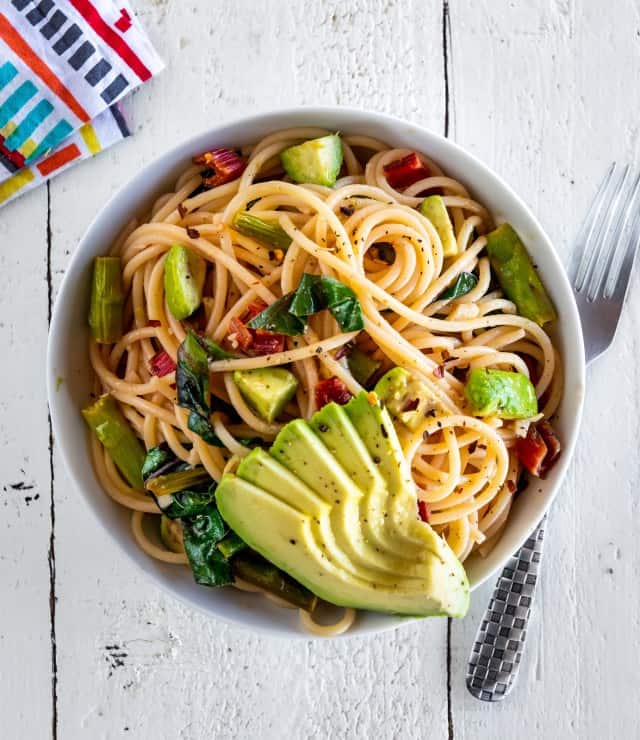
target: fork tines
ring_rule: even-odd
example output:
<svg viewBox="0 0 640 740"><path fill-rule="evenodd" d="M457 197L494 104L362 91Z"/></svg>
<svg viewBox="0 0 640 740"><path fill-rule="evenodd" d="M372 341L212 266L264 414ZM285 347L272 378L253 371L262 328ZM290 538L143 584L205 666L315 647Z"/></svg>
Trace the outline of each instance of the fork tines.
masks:
<svg viewBox="0 0 640 740"><path fill-rule="evenodd" d="M614 162L610 167L596 194L579 234L574 250L574 257L569 273L576 291L589 301L614 299L621 302L625 294L637 246L640 239L640 173L634 173L630 165L622 166Z"/></svg>

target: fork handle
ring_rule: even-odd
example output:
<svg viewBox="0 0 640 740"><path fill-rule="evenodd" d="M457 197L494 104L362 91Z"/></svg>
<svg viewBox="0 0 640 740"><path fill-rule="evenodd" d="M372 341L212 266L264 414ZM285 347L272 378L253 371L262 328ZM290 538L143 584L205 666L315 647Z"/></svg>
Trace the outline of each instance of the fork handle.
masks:
<svg viewBox="0 0 640 740"><path fill-rule="evenodd" d="M490 702L502 700L511 690L517 677L527 634L527 628L541 560L546 519L546 515L519 551L509 560L502 572L481 623L472 650L467 671L466 683L469 691L477 699Z"/></svg>

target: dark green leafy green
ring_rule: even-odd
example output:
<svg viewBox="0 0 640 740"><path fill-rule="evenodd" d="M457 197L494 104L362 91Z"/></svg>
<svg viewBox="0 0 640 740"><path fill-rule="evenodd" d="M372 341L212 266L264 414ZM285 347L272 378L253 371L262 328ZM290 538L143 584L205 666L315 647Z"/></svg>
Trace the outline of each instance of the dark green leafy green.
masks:
<svg viewBox="0 0 640 740"><path fill-rule="evenodd" d="M364 329L364 322L361 305L354 291L348 286L333 277L321 276L319 280L324 301L326 306L341 328L345 332L360 330Z"/></svg>
<svg viewBox="0 0 640 740"><path fill-rule="evenodd" d="M327 307L323 299L320 283L320 276L304 272L296 290L293 294L291 302L288 310L292 314L297 317L305 318L322 310Z"/></svg>
<svg viewBox="0 0 640 740"><path fill-rule="evenodd" d="M171 519L179 519L196 516L206 511L208 506L214 499L215 484L203 490L186 490L174 493L164 497L155 499L159 507L166 516Z"/></svg>
<svg viewBox="0 0 640 740"><path fill-rule="evenodd" d="M216 546L227 534L228 529L215 504L211 503L196 516L182 518L185 551L196 582L202 585L211 586L222 586L233 582L234 578L232 572L231 563Z"/></svg>
<svg viewBox="0 0 640 740"><path fill-rule="evenodd" d="M213 429L210 420L212 409L210 396L209 361L214 360L226 359L236 357L205 336L201 337L190 331L185 338L178 351L178 359L176 372L177 401L179 406L189 410L188 428L199 436L207 443L216 446L223 446Z"/></svg>
<svg viewBox="0 0 640 740"><path fill-rule="evenodd" d="M199 337L192 332L188 332L183 342L178 349L176 374L177 400L178 405L190 410L207 419L209 414L209 376L207 352L199 340Z"/></svg>
<svg viewBox="0 0 640 740"><path fill-rule="evenodd" d="M188 421L188 429L198 435L209 445L217 447L224 447L224 445L217 435L216 435L212 425L208 418L204 418L194 411L193 410L189 412Z"/></svg>
<svg viewBox="0 0 640 740"><path fill-rule="evenodd" d="M192 466L182 467L182 469L177 469L172 472L152 475L145 480L145 489L156 497L164 496L186 490L199 490L199 487L205 484L209 485L211 480L209 474L203 466Z"/></svg>
<svg viewBox="0 0 640 740"><path fill-rule="evenodd" d="M260 329L293 336L303 334L306 328L306 317L325 309L329 310L338 323L342 331L348 332L364 329L364 323L361 305L354 291L348 286L332 277L304 273L296 290L284 296L253 318L247 325L253 329Z"/></svg>
<svg viewBox="0 0 640 740"><path fill-rule="evenodd" d="M296 293L292 292L285 295L281 298L277 300L248 322L247 326L253 329L260 329L276 333L285 334L289 336L295 336L303 334L306 328L306 321L290 313L289 309Z"/></svg>
<svg viewBox="0 0 640 740"><path fill-rule="evenodd" d="M209 360L215 360L232 359L238 356L225 350L215 342L209 338L204 336L201 336L197 338L205 350Z"/></svg>
<svg viewBox="0 0 640 740"><path fill-rule="evenodd" d="M458 275L455 283L441 294L438 298L442 300L447 299L456 299L466 294L476 287L478 280L477 276L475 274L467 272L463 272Z"/></svg>
<svg viewBox="0 0 640 740"><path fill-rule="evenodd" d="M176 464L177 458L165 442L163 444L153 448L148 451L144 460L141 472L144 481L145 480L162 469L169 464Z"/></svg>

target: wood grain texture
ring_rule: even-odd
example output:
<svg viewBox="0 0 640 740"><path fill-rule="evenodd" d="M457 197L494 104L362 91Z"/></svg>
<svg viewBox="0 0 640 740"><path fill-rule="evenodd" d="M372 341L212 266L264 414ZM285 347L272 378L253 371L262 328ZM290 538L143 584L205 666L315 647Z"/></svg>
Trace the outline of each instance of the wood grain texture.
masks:
<svg viewBox="0 0 640 740"><path fill-rule="evenodd" d="M448 119L449 134L503 175L533 208L564 256L610 158L633 159L638 155L638 7L624 2L606 12L593 1L421 0L291 0L135 0L136 9L167 64L167 71L135 94L129 106L135 137L55 179L50 186L51 261L47 264L47 193L43 187L0 211L0 317L0 347L9 358L0 407L1 516L0 521L0 712L6 737L41 738L52 736L52 675L49 562L51 510L47 415L43 374L48 302L47 272L53 295L77 242L97 210L116 188L175 142L216 123L262 109L314 103L355 105L397 114L442 132ZM449 657L445 621L426 622L373 638L320 643L264 639L194 613L157 590L116 550L83 505L57 456L52 459L54 476L57 714L53 735L64 740L80 738L353 738L582 738L636 737L638 700L640 553L633 534L638 529L640 383L636 371L640 303L636 278L615 348L592 368L579 452L550 519L540 597L519 684L505 704L490 707L472 700L463 685L468 653L491 586L476 592L468 619L452 624ZM450 29L443 28L443 8L449 5ZM22 481L35 489L9 488Z"/></svg>
<svg viewBox="0 0 640 740"><path fill-rule="evenodd" d="M584 419L576 458L549 519L541 587L520 680L509 700L489 711L469 696L461 679L477 625L493 583L475 596L470 616L454 626L453 701L456 737L515 737L525 734L539 738L611 738L637 735L638 666L640 659L638 632L638 573L640 553L634 534L638 526L638 377L634 369L638 351L637 326L640 301L635 278L614 348L589 369ZM454 137L505 177L539 217L565 262L597 185L612 160L637 162L638 138L637 120L640 92L630 82L638 72L638 8L631 4L617 4L611 13L603 13L597 3L564 1L521 3L486 1L452 10Z"/></svg>
<svg viewBox="0 0 640 740"><path fill-rule="evenodd" d="M446 622L434 621L369 640L356 639L334 643L287 642L257 637L188 610L150 585L113 547L80 502L61 463L56 459L58 690L59 738L101 737L216 738L369 738L374 728L379 738L447 736ZM439 0L426 4L434 23L417 26L413 21L426 5L376 2L214 2L137 2L140 13L169 69L133 97L131 115L137 130L133 138L85 166L80 166L52 182L53 255L56 274L61 273L93 214L118 185L175 142L216 123L260 109L298 104L343 103L393 112L442 130L444 115L441 36L441 5ZM407 88L407 64L418 84Z"/></svg>
<svg viewBox="0 0 640 740"><path fill-rule="evenodd" d="M41 188L16 202L0 216L0 338L3 360L1 375L3 388L0 400L0 636L0 714L6 727L20 729L24 737L48 737L51 726L51 648L49 606L50 584L48 557L50 530L50 476L48 415L42 370L45 361L48 307L47 276L47 188Z"/></svg>

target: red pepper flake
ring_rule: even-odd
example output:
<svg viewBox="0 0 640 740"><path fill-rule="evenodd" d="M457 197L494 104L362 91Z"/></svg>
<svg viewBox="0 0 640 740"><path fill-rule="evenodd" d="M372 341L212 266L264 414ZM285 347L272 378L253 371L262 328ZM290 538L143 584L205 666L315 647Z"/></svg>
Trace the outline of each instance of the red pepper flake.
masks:
<svg viewBox="0 0 640 740"><path fill-rule="evenodd" d="M178 204L177 209L181 218L184 219L188 212L188 209L187 209L182 203Z"/></svg>
<svg viewBox="0 0 640 740"><path fill-rule="evenodd" d="M547 454L548 449L544 440L539 433L535 424L530 424L526 437L520 437L516 439L515 447L518 458L522 465L533 475L541 478L543 462Z"/></svg>
<svg viewBox="0 0 640 740"><path fill-rule="evenodd" d="M149 362L150 368L150 372L154 375L160 377L170 374L176 370L176 364L169 354L163 350L153 356Z"/></svg>
<svg viewBox="0 0 640 740"><path fill-rule="evenodd" d="M284 352L285 346L285 335L263 330L249 330L252 334L252 342L249 349L251 354L260 355L267 355Z"/></svg>
<svg viewBox="0 0 640 740"><path fill-rule="evenodd" d="M348 342L337 349L334 355L334 359L337 360L341 359L349 354L355 346L352 342Z"/></svg>
<svg viewBox="0 0 640 740"><path fill-rule="evenodd" d="M187 227L186 232L187 230L187 234L191 239L195 239L200 238L200 232L196 229L192 227Z"/></svg>
<svg viewBox="0 0 640 740"><path fill-rule="evenodd" d="M230 322L230 330L228 334L228 338L231 344L235 348L239 348L246 351L251 345L253 341L253 336L251 332L239 318L233 317Z"/></svg>
<svg viewBox="0 0 640 740"><path fill-rule="evenodd" d="M213 173L203 177L203 183L206 187L211 188L218 186L236 179L241 175L247 165L247 161L243 158L234 150L225 148L209 150L193 158L194 164L201 165L209 169Z"/></svg>
<svg viewBox="0 0 640 740"><path fill-rule="evenodd" d="M244 323L247 323L261 313L267 308L267 304L261 300L259 300L250 303L245 313L243 314L242 319Z"/></svg>
<svg viewBox="0 0 640 740"><path fill-rule="evenodd" d="M551 424L544 419L536 424L538 430L547 447L548 451L547 455L544 460L542 470L543 475L547 473L555 463L561 451L561 444Z"/></svg>
<svg viewBox="0 0 640 740"><path fill-rule="evenodd" d="M433 369L433 375L438 379L440 379L444 377L444 367L440 365Z"/></svg>
<svg viewBox="0 0 640 740"><path fill-rule="evenodd" d="M252 356L263 356L283 352L285 348L285 335L260 329L252 329L245 325L266 308L266 304L260 300L250 304L241 319L235 316L231 320L227 339L234 349L239 349Z"/></svg>
<svg viewBox="0 0 640 740"><path fill-rule="evenodd" d="M474 441L470 443L468 447L468 451L470 455L473 455L476 449L477 445L477 440L474 440Z"/></svg>
<svg viewBox="0 0 640 740"><path fill-rule="evenodd" d="M427 523L430 521L431 511L429 504L423 500L418 500L418 510L419 516L421 520Z"/></svg>
<svg viewBox="0 0 640 740"><path fill-rule="evenodd" d="M160 327L161 325L161 321L152 319L149 319L148 322L148 326L153 327Z"/></svg>
<svg viewBox="0 0 640 740"><path fill-rule="evenodd" d="M414 411L418 408L419 404L419 397L414 399L408 399L403 406L402 409L403 412L410 412Z"/></svg>
<svg viewBox="0 0 640 740"><path fill-rule="evenodd" d="M516 484L510 479L508 479L506 483L508 490L513 494L516 490Z"/></svg>
<svg viewBox="0 0 640 740"><path fill-rule="evenodd" d="M446 349L443 349L441 353L441 357L443 361L446 361L450 359L451 355Z"/></svg>
<svg viewBox="0 0 640 740"><path fill-rule="evenodd" d="M384 171L390 186L395 189L404 189L417 182L430 176L430 171L422 162L416 152L411 153L402 158L384 166Z"/></svg>
<svg viewBox="0 0 640 740"><path fill-rule="evenodd" d="M323 380L316 384L315 389L315 398L317 407L321 408L332 401L342 405L347 403L352 397L352 395L343 381L333 375L330 379Z"/></svg>

